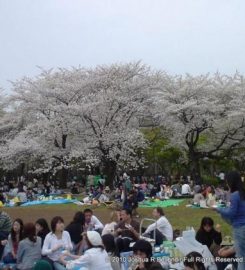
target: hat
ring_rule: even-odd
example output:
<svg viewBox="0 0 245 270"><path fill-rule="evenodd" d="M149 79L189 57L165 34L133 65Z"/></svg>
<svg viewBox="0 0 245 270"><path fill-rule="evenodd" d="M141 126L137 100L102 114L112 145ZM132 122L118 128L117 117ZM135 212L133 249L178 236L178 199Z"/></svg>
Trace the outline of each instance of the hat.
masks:
<svg viewBox="0 0 245 270"><path fill-rule="evenodd" d="M109 186L106 186L105 189L105 191L110 191L110 190Z"/></svg>
<svg viewBox="0 0 245 270"><path fill-rule="evenodd" d="M233 241L231 236L225 236L223 240L220 245L223 246L233 246L234 245L234 241Z"/></svg>
<svg viewBox="0 0 245 270"><path fill-rule="evenodd" d="M102 239L99 233L95 231L88 231L87 233L87 237L90 243L94 246L98 246L102 245L103 247Z"/></svg>

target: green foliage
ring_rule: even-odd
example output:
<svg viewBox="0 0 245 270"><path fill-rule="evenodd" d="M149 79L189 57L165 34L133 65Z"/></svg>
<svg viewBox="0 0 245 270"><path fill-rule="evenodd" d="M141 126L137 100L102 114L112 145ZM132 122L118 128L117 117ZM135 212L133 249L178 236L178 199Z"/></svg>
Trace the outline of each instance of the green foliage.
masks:
<svg viewBox="0 0 245 270"><path fill-rule="evenodd" d="M208 141L208 135L206 134L200 134L197 145L200 146L205 145Z"/></svg>
<svg viewBox="0 0 245 270"><path fill-rule="evenodd" d="M149 144L148 148L145 151L145 158L148 164L157 164L158 172L161 167L161 171L168 170L166 171L178 170L180 165L179 159L182 155L181 151L177 148L173 147L169 145L169 141L161 128L150 128L146 129L142 129L142 131Z"/></svg>
<svg viewBox="0 0 245 270"><path fill-rule="evenodd" d="M207 175L203 175L202 178L203 183L209 185L217 186L219 183L219 179L216 177L209 176Z"/></svg>

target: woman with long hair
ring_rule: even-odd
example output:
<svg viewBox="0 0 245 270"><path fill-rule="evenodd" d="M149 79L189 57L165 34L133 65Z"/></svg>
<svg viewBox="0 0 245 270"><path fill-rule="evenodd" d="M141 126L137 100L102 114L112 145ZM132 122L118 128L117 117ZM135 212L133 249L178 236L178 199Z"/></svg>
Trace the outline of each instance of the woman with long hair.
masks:
<svg viewBox="0 0 245 270"><path fill-rule="evenodd" d="M24 225L23 238L23 239L19 244L17 255L17 269L20 270L32 270L36 262L40 259L41 259L41 238L37 236L36 237L36 232L35 225L32 223L28 223Z"/></svg>
<svg viewBox="0 0 245 270"><path fill-rule="evenodd" d="M207 246L210 249L212 245L213 244L220 245L222 241L222 236L220 230L220 226L218 223L216 226L216 230L214 227L214 222L212 218L208 217L203 217L201 223L201 225L199 229L196 234L196 240L202 244Z"/></svg>
<svg viewBox="0 0 245 270"><path fill-rule="evenodd" d="M110 259L111 265L113 270L119 270L121 269L119 261L119 256L118 251L116 247L114 236L111 234L106 234L102 235L102 241L106 251L108 254Z"/></svg>
<svg viewBox="0 0 245 270"><path fill-rule="evenodd" d="M79 244L82 239L83 225L84 227L85 221L84 215L82 211L77 211L79 212L76 212L72 221L66 228L66 231L68 231L70 235L72 243L74 244L75 248L75 250L78 244Z"/></svg>
<svg viewBox="0 0 245 270"><path fill-rule="evenodd" d="M43 243L46 236L50 231L47 221L43 218L41 218L37 220L35 224L36 231L36 235L41 238L42 242L42 245L43 247Z"/></svg>
<svg viewBox="0 0 245 270"><path fill-rule="evenodd" d="M233 234L235 246L236 255L239 259L238 266L238 270L245 270L245 263L244 265L245 258L245 192L244 183L242 182L240 174L235 171L231 171L226 176L226 181L231 193L230 200L230 206L224 209L220 208L215 209L226 221L232 225L233 229Z"/></svg>
<svg viewBox="0 0 245 270"><path fill-rule="evenodd" d="M3 257L3 262L6 263L16 263L17 254L19 243L23 238L23 222L21 219L17 218L13 223L11 231L8 237L9 252Z"/></svg>

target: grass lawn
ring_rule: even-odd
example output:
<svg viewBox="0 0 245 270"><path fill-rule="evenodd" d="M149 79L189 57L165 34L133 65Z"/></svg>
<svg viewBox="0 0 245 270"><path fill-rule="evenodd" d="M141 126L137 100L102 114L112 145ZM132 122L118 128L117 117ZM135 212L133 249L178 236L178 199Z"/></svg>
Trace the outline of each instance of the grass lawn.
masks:
<svg viewBox="0 0 245 270"><path fill-rule="evenodd" d="M207 216L212 217L216 225L218 222L221 226L223 236L227 235L231 235L231 229L230 225L226 224L216 212L209 209L192 209L185 206L189 201L186 200L178 206L173 206L164 208L165 215L169 220L175 230L176 229L185 230L186 226L192 226L196 229L199 228L202 217ZM58 215L62 216L67 224L72 220L73 216L76 211L80 211L88 207L78 206L74 204L65 204L63 205L50 205L23 207L3 208L13 219L18 218L22 218L24 222L35 222L39 218L43 217L50 221L52 217ZM103 206L93 209L94 213L104 224L109 222L111 210ZM141 217L145 217L152 218L151 213L154 208L139 208L138 211Z"/></svg>

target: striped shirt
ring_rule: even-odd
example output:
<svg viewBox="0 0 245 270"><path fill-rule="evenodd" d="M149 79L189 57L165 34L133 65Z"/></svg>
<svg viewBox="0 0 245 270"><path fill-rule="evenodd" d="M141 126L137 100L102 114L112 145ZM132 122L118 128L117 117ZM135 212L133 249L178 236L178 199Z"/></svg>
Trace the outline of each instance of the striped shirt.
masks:
<svg viewBox="0 0 245 270"><path fill-rule="evenodd" d="M12 223L10 216L5 212L2 211L0 214L0 231L3 232L9 232L11 231Z"/></svg>

